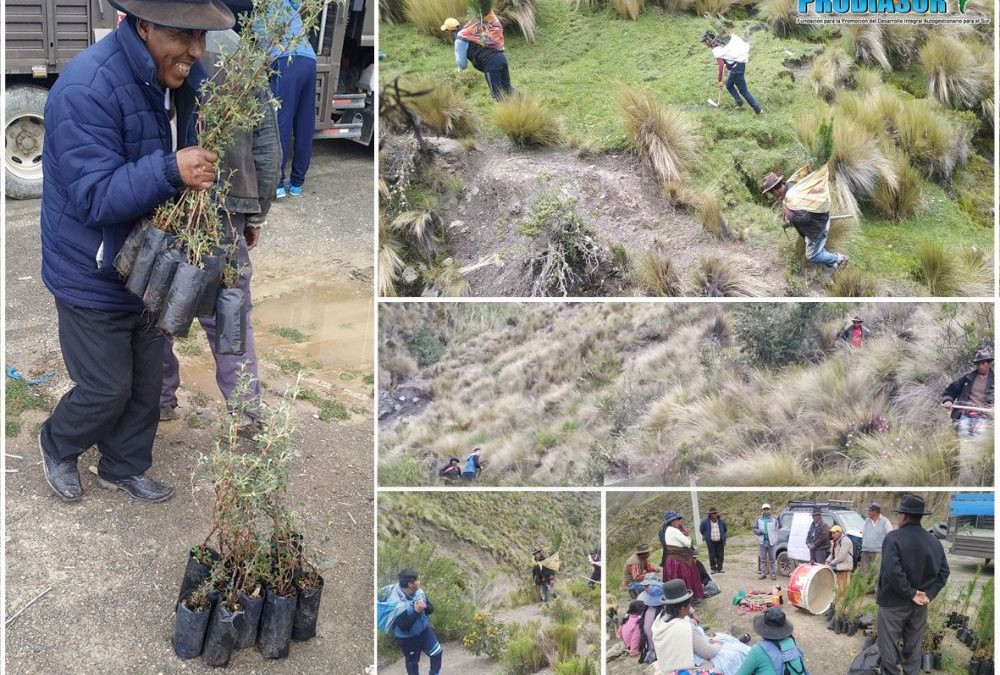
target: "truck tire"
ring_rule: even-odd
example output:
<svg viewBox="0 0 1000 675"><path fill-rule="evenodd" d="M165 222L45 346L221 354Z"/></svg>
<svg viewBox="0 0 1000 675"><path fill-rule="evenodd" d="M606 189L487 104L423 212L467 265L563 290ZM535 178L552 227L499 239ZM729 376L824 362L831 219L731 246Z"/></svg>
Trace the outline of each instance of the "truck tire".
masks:
<svg viewBox="0 0 1000 675"><path fill-rule="evenodd" d="M788 555L787 550L778 553L776 557L776 564L779 574L789 578L797 566L797 562Z"/></svg>
<svg viewBox="0 0 1000 675"><path fill-rule="evenodd" d="M6 125L5 130L5 163L6 173L5 196L15 199L40 198L42 191L42 148L44 133L43 111L48 94L47 88L31 85L16 85L6 89L5 98Z"/></svg>

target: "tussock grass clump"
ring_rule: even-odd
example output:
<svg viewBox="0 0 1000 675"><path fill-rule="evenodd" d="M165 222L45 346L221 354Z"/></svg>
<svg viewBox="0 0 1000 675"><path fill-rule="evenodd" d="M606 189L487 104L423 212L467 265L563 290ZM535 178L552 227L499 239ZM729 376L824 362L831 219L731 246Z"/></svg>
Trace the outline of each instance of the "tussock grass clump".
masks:
<svg viewBox="0 0 1000 675"><path fill-rule="evenodd" d="M827 287L828 293L831 297L874 297L876 293L876 286L873 277L863 270L856 266L848 266L834 272Z"/></svg>
<svg viewBox="0 0 1000 675"><path fill-rule="evenodd" d="M735 0L693 0L693 8L696 15L703 16L722 16L726 14L735 3Z"/></svg>
<svg viewBox="0 0 1000 675"><path fill-rule="evenodd" d="M652 91L625 89L621 97L621 112L630 136L641 157L648 163L663 181L678 181L684 177L684 165L694 158L697 148L697 124L677 108L660 103Z"/></svg>
<svg viewBox="0 0 1000 675"><path fill-rule="evenodd" d="M501 659L501 664L506 672L524 674L535 672L541 668L544 660L541 652L536 645L534 637L529 635L521 635L509 640L505 651Z"/></svg>
<svg viewBox="0 0 1000 675"><path fill-rule="evenodd" d="M922 242L917 249L918 272L917 276L926 286L931 296L953 296L962 295L961 281L955 260L939 241L929 239Z"/></svg>
<svg viewBox="0 0 1000 675"><path fill-rule="evenodd" d="M708 297L739 297L760 295L762 290L748 275L741 271L734 261L721 256L711 255L701 256L697 269L693 270L691 277L693 287L692 294Z"/></svg>
<svg viewBox="0 0 1000 675"><path fill-rule="evenodd" d="M964 163L968 157L969 147L967 132L946 121L923 101L909 101L902 106L895 119L895 128L900 148L909 156L911 160L927 177L945 181L950 178L956 167Z"/></svg>
<svg viewBox="0 0 1000 675"><path fill-rule="evenodd" d="M727 459L726 463L713 470L713 483L720 485L769 486L777 485L788 486L801 486L809 484L809 477L802 466L802 462L789 451L760 451L746 454L742 456Z"/></svg>
<svg viewBox="0 0 1000 675"><path fill-rule="evenodd" d="M798 11L798 5L797 0L763 0L760 5L761 12L776 37L785 38L792 37L800 28L797 23Z"/></svg>
<svg viewBox="0 0 1000 675"><path fill-rule="evenodd" d="M848 39L853 45L855 57L858 61L879 66L886 71L891 71L892 67L886 50L884 30L881 24L869 24L867 25L857 25L848 27L847 32Z"/></svg>
<svg viewBox="0 0 1000 675"><path fill-rule="evenodd" d="M460 90L449 84L436 85L431 82L424 81L406 85L413 91L428 91L428 93L413 98L410 102L410 106L423 123L437 133L457 138L467 137L473 135L478 125L475 111L472 105Z"/></svg>
<svg viewBox="0 0 1000 675"><path fill-rule="evenodd" d="M697 213L697 218L702 225L706 232L719 239L728 239L732 238L732 233L722 213L722 206L718 194L711 192L704 196L699 206Z"/></svg>
<svg viewBox="0 0 1000 675"><path fill-rule="evenodd" d="M493 9L496 15L505 26L514 26L519 30L528 42L534 42L537 26L535 0L494 0Z"/></svg>
<svg viewBox="0 0 1000 675"><path fill-rule="evenodd" d="M636 20L643 10L647 0L609 0L609 4L624 18L631 20Z"/></svg>
<svg viewBox="0 0 1000 675"><path fill-rule="evenodd" d="M401 245L395 236L384 217L379 217L379 248L378 271L378 285L380 296L396 296L396 283L398 279L398 275L404 264L401 254Z"/></svg>
<svg viewBox="0 0 1000 675"><path fill-rule="evenodd" d="M429 210L411 210L399 214L389 225L388 229L391 234L397 235L408 244L414 247L425 260L429 260L433 258L438 249L438 230L440 225L439 218Z"/></svg>
<svg viewBox="0 0 1000 675"><path fill-rule="evenodd" d="M878 70L867 67L861 67L856 70L854 76L854 81L856 89L860 92L865 93L871 92L882 85L882 77Z"/></svg>
<svg viewBox="0 0 1000 675"><path fill-rule="evenodd" d="M898 187L898 181L893 164L886 151L871 132L852 120L844 118L836 121L833 131L833 148L829 163L830 169L834 178L833 185L836 198L851 214L857 215L858 209L857 197L871 194L880 181L894 190Z"/></svg>
<svg viewBox="0 0 1000 675"><path fill-rule="evenodd" d="M693 0L653 0L655 4L667 11L676 14L684 13L690 11L692 6Z"/></svg>
<svg viewBox="0 0 1000 675"><path fill-rule="evenodd" d="M852 61L837 44L828 47L826 51L813 61L809 74L814 93L825 100L830 101L834 100L838 92L850 74Z"/></svg>
<svg viewBox="0 0 1000 675"><path fill-rule="evenodd" d="M423 275L427 288L425 295L434 294L451 297L464 296L468 295L470 288L469 281L457 266L452 258L447 258L429 266Z"/></svg>
<svg viewBox="0 0 1000 675"><path fill-rule="evenodd" d="M556 146L562 139L562 130L558 120L549 114L538 99L532 94L518 93L494 105L492 113L493 123L517 146Z"/></svg>
<svg viewBox="0 0 1000 675"><path fill-rule="evenodd" d="M919 49L919 57L923 71L928 76L928 94L943 104L958 108L970 108L979 105L983 81L983 68L990 64L979 63L969 48L960 41L941 35L934 35Z"/></svg>
<svg viewBox="0 0 1000 675"><path fill-rule="evenodd" d="M576 625L565 623L556 623L546 631L555 643L558 655L558 660L562 661L570 659L576 652L579 629Z"/></svg>
<svg viewBox="0 0 1000 675"><path fill-rule="evenodd" d="M439 29L447 18L454 17L461 21L468 12L468 0L403 0L403 6L406 18L420 31L446 42L450 41L449 36Z"/></svg>
<svg viewBox="0 0 1000 675"><path fill-rule="evenodd" d="M379 0L379 20L386 23L391 24L399 23L405 19L405 10L403 0Z"/></svg>
<svg viewBox="0 0 1000 675"><path fill-rule="evenodd" d="M897 180L896 185L892 186L880 178L871 194L872 201L881 216L889 220L900 221L909 218L916 210L920 203L922 177L910 164L906 157L900 153L896 153L893 162Z"/></svg>
<svg viewBox="0 0 1000 675"><path fill-rule="evenodd" d="M899 24L888 24L882 26L882 36L886 52L893 64L897 65L901 68L909 67L914 56L918 37L918 29L915 25Z"/></svg>
<svg viewBox="0 0 1000 675"><path fill-rule="evenodd" d="M634 267L633 274L635 283L645 295L660 297L673 297L681 295L683 291L678 272L673 263L672 257L664 251L657 248L656 250L644 252Z"/></svg>

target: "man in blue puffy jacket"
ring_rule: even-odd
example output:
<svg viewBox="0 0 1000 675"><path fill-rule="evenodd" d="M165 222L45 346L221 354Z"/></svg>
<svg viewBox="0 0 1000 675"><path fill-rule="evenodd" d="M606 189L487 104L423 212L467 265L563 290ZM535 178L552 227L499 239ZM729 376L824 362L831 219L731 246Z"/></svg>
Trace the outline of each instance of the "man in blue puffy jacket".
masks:
<svg viewBox="0 0 1000 675"><path fill-rule="evenodd" d="M407 675L419 675L419 660L422 653L427 654L430 659L429 675L439 675L441 671L443 650L430 625L428 617L435 609L422 589L417 571L407 568L400 571L398 577L399 587L408 603L407 609L396 618L392 625L392 632L404 656Z"/></svg>
<svg viewBox="0 0 1000 675"><path fill-rule="evenodd" d="M208 189L214 184L217 155L195 145L195 104L197 89L206 74L198 61L205 48L205 31L231 29L235 17L219 0L112 0L128 17L111 34L76 56L54 84L45 107L44 174L41 216L42 280L55 297L63 359L75 387L65 394L40 431L39 444L46 481L61 500L74 501L83 496L76 459L95 443L101 454L97 475L103 488L120 489L143 501L158 502L169 498L174 490L147 476L159 417L159 396L162 378L163 338L156 326L157 316L144 312L141 300L129 293L112 263L130 231L148 214L185 188Z"/></svg>

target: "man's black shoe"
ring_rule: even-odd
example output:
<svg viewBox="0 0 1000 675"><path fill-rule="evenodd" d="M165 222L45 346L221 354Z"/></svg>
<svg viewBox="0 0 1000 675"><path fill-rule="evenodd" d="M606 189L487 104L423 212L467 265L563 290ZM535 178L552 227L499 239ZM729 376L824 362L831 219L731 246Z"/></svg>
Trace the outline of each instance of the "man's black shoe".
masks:
<svg viewBox="0 0 1000 675"><path fill-rule="evenodd" d="M149 502L162 502L167 500L174 494L174 489L150 478L144 474L121 478L108 479L98 474L98 482L104 488L112 490L122 490L139 500Z"/></svg>
<svg viewBox="0 0 1000 675"><path fill-rule="evenodd" d="M83 494L76 459L59 460L51 456L46 450L43 443L43 435L46 428L44 424L38 436L38 445L41 456L44 475L47 482L50 487L61 500L68 502L74 502L79 500Z"/></svg>

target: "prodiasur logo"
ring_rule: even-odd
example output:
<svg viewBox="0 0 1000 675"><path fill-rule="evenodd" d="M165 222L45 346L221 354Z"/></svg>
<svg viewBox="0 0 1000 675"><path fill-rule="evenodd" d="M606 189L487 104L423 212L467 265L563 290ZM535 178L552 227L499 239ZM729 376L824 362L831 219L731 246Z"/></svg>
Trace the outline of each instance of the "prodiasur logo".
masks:
<svg viewBox="0 0 1000 675"><path fill-rule="evenodd" d="M872 14L877 15L900 14L948 14L948 0L798 0L798 10L800 14ZM959 11L964 14L967 0L959 0Z"/></svg>

